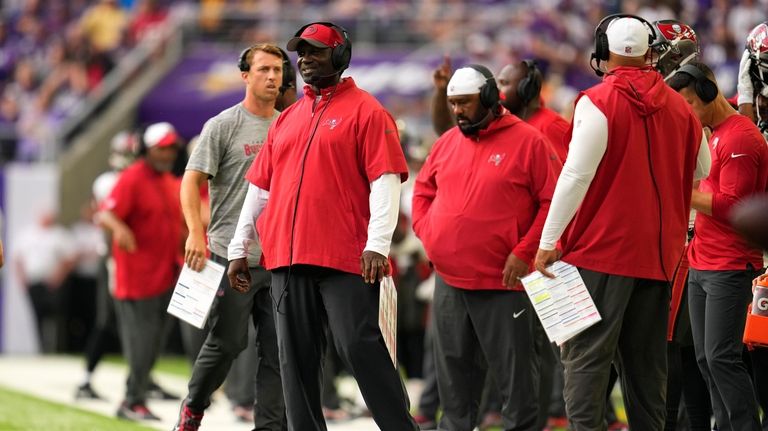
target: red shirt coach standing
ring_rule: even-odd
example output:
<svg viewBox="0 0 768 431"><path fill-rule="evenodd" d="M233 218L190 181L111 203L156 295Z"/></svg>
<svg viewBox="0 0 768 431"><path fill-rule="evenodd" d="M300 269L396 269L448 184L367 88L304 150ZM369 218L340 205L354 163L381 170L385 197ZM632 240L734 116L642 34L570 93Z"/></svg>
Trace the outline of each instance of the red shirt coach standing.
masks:
<svg viewBox="0 0 768 431"><path fill-rule="evenodd" d="M666 325L669 306L669 281L682 254L686 236L691 189L702 135L700 123L684 100L664 83L662 76L647 63L650 41L654 39L653 26L641 18L627 15L611 15L602 20L595 30L595 53L598 75L605 75L603 82L582 93L576 103L567 158L555 190L536 259L536 269L546 273L546 266L557 259L556 242L562 240L562 260L577 267L602 317L601 321L563 344L561 354L565 375L564 393L570 428L576 431L604 429L605 395L612 361L618 360L630 428L641 430L660 430L664 428L666 375ZM599 70L601 60L606 62L606 70Z"/></svg>
<svg viewBox="0 0 768 431"><path fill-rule="evenodd" d="M689 255L690 266L688 282L688 295L692 334L697 361L703 377L709 385L713 412L720 430L761 430L754 387L742 358L743 345L742 340L746 316L745 310L751 299L751 280L762 272L763 258L761 250L749 246L731 227L728 218L733 207L741 200L751 195L764 193L768 185L768 146L756 126L748 117L738 114L719 91L711 70L704 63L692 62L681 67L668 83L688 101L703 124L712 128L710 142L712 157L712 168L709 176L693 191L692 206L697 212Z"/></svg>
<svg viewBox="0 0 768 431"><path fill-rule="evenodd" d="M358 88L352 78L340 78L351 58L351 43L345 30L330 23L313 23L302 27L288 43L287 49L298 53L298 68L305 82L304 97L284 111L271 127L264 146L245 177L251 182L232 243L252 241L255 237L254 224L256 219L266 268L273 272L272 284L280 361L289 431L325 430L320 394L321 359L326 347L327 326L342 360L354 376L379 428L385 431L417 430L416 425L408 412L407 394L390 359L378 326L379 280L388 269L387 257L398 214L400 182L407 177L407 168L394 121L388 112L369 94ZM247 282L231 274L235 289L248 289Z"/></svg>
<svg viewBox="0 0 768 431"><path fill-rule="evenodd" d="M182 235L182 222L178 182L170 173L177 153L177 133L169 123L157 123L148 127L144 135L145 155L123 171L111 194L102 204L99 220L112 233L116 276L115 300L123 351L129 365L129 374L124 401L117 412L118 417L136 420L157 418L146 408L146 395L150 371L161 349L163 328L167 321L166 309L172 288L178 274Z"/></svg>

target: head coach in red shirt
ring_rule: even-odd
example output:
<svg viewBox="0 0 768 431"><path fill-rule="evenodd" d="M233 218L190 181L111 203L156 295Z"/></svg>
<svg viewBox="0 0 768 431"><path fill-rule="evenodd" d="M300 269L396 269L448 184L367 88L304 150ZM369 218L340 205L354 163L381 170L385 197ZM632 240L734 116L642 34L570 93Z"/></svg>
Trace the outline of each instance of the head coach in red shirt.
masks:
<svg viewBox="0 0 768 431"><path fill-rule="evenodd" d="M482 372L476 365L476 354L481 351L501 394L504 429L532 430L536 428L538 400L536 396L538 361L534 353L530 302L517 280L527 273L535 253L556 180L557 157L545 137L536 129L502 108L499 103L499 92L492 73L483 66L471 65L456 71L447 86L447 96L458 125L445 133L435 144L416 181L413 199L414 228L437 272L433 306L435 319L435 353L438 388L443 409L440 430L464 430L473 429L480 400L472 397L482 392Z"/></svg>
<svg viewBox="0 0 768 431"><path fill-rule="evenodd" d="M665 84L663 78L647 61L650 57L649 44L656 38L653 26L639 16L612 15L603 19L595 31L595 69L604 81L580 94L577 100L570 135L569 152L555 190L535 262L537 269L548 274L546 266L557 259L556 241L561 240L562 260L577 267L603 320L561 345L561 358L565 373L564 395L570 428L576 431L604 429L605 397L611 362L615 360L620 374L630 429L659 430L664 428L666 383L666 326L669 307L669 283L683 254L694 174L702 138L701 124L683 98Z"/></svg>
<svg viewBox="0 0 768 431"><path fill-rule="evenodd" d="M712 167L710 174L692 193L692 206L697 212L688 256L690 263L688 286L688 297L694 347L699 368L709 385L713 411L719 430L760 430L759 414L752 382L742 359L742 338L746 316L745 310L751 299L751 280L762 272L763 256L761 249L750 246L730 225L729 216L734 206L748 196L766 192L768 184L768 147L758 128L749 117L741 115L732 107L719 90L711 70L704 63L695 62L683 65L669 81L669 85L680 92L704 125L712 129L710 140Z"/></svg>
<svg viewBox="0 0 768 431"><path fill-rule="evenodd" d="M321 360L325 351L327 326L340 357L356 379L376 423L383 430L416 430L417 426L409 414L407 395L389 356L378 325L379 281L388 270L389 247L398 216L400 183L407 178L407 168L394 119L371 95L358 88L351 77L341 78L351 59L351 43L345 30L331 23L311 23L301 28L287 44L288 51L297 51L299 72L306 83L303 97L283 112L270 128L266 141L246 176L251 183L232 242L250 241L254 235L252 227L255 219L263 252L264 266L273 273L272 285L283 386L289 430L325 430L320 394ZM234 289L248 289L246 274L231 274Z"/></svg>

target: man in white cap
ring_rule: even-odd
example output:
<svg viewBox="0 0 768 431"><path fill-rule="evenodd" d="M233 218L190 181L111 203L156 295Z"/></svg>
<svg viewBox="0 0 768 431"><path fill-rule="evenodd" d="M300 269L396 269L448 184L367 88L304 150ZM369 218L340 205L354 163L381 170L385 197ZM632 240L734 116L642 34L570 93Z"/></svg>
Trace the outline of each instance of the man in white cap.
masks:
<svg viewBox="0 0 768 431"><path fill-rule="evenodd" d="M536 269L551 276L546 267L561 256L555 245L560 241L562 248L562 260L577 267L603 320L562 344L561 357L565 372L565 397L570 430L604 430L605 395L612 361L617 361L630 428L640 430L660 430L664 428L666 381L666 330L669 307L669 283L684 250L693 181L702 139L702 126L684 99L665 84L661 75L648 64L649 44L653 37L652 26L638 16L607 16L595 30L596 45L593 59L597 60L596 73L606 75L603 82L583 92L577 99L570 137L569 152L557 184L535 261ZM709 167L704 165L700 176L706 176Z"/></svg>
<svg viewBox="0 0 768 431"><path fill-rule="evenodd" d="M129 368L125 399L117 411L118 417L134 420L158 419L146 406L147 389L150 382L149 373L160 351L165 326L168 322L166 309L179 268L178 260L182 238L182 219L179 196L179 183L170 173L178 151L178 135L170 123L156 123L148 127L143 136L142 157L123 171L109 195L101 204L97 220L111 233L113 254L115 265L115 303L122 346Z"/></svg>
<svg viewBox="0 0 768 431"><path fill-rule="evenodd" d="M538 376L538 361L534 352L532 330L533 311L518 279L527 274L536 250L556 180L557 156L544 136L537 130L500 107L498 88L490 71L483 66L472 65L456 70L447 87L447 95L457 126L444 133L435 144L415 183L413 199L413 226L437 272L434 296L435 352L438 387L443 413L439 430L470 430L476 425L484 372L477 364L478 352L482 352L483 361L501 393L503 428L509 430L536 430L538 402L536 391Z"/></svg>

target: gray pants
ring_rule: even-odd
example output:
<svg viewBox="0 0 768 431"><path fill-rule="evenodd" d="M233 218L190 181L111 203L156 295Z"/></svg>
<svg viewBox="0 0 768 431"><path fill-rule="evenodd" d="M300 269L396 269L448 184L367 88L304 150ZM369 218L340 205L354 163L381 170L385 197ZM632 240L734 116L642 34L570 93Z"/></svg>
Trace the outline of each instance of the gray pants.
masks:
<svg viewBox="0 0 768 431"><path fill-rule="evenodd" d="M248 321L251 317L257 330L257 338L259 357L256 381L256 402L254 408L255 430L280 430L286 428L284 403L281 389L281 382L275 328L269 289L270 275L265 269L258 267L250 269L251 281L251 289L247 294L240 293L231 288L225 274L221 282L220 295L215 300L208 323L210 331L194 365L188 387L189 393L186 400L187 406L196 411L202 411L209 406L211 394L223 384L234 359L247 347ZM213 259L222 262L219 256Z"/></svg>
<svg viewBox="0 0 768 431"><path fill-rule="evenodd" d="M326 325L328 326L339 356L358 382L362 395L378 427L384 431L414 431L419 429L409 414L409 401L400 377L390 358L378 325L379 284L365 284L360 275L314 266L294 265L289 278L286 268L273 271L272 290L277 303L276 315L280 360L288 419L288 429L292 431L323 431L327 429L322 412L321 397L321 366L326 349Z"/></svg>
<svg viewBox="0 0 768 431"><path fill-rule="evenodd" d="M152 298L136 300L115 300L115 309L117 317L123 353L128 363L129 371L126 385L125 402L129 405L146 404L146 394L150 381L150 372L164 344L170 321L166 310L173 290L167 292Z"/></svg>
<svg viewBox="0 0 768 431"><path fill-rule="evenodd" d="M460 289L449 286L437 275L433 302L435 321L435 353L439 395L443 408L443 414L439 426L439 430L464 431L473 429L477 422L480 394L483 388L484 371L477 363L488 365L488 378L493 379L501 395L501 410L504 430L536 430L538 402L538 357L535 353L532 330L533 309L525 293L520 291L480 291Z"/></svg>
<svg viewBox="0 0 768 431"><path fill-rule="evenodd" d="M622 384L624 404L626 408L630 430L660 431L664 428L667 363L666 358L666 330L669 307L669 288L667 282L618 276L578 269L602 318L598 323L561 345L561 357L565 376L564 395L570 427L573 431L603 431L608 428L605 421L606 395L612 360L616 363Z"/></svg>
<svg viewBox="0 0 768 431"><path fill-rule="evenodd" d="M756 431L761 430L755 393L748 373L742 358L743 345L742 340L748 304L751 297L751 280L762 272L752 270L732 271L702 271L689 269L688 292L691 326L697 363L705 380L709 387L713 411L719 431Z"/></svg>
<svg viewBox="0 0 768 431"><path fill-rule="evenodd" d="M232 406L251 407L256 403L254 387L257 375L257 365L259 364L258 349L256 341L257 337L257 333L253 324L249 322L248 346L237 357L232 363L230 370L225 380L224 387L224 391Z"/></svg>

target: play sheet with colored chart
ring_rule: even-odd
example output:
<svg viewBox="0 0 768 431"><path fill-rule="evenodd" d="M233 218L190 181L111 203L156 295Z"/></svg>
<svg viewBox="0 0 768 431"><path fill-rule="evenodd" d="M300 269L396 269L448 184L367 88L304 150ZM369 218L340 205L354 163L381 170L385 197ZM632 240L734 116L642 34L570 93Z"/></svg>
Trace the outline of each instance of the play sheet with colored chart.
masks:
<svg viewBox="0 0 768 431"><path fill-rule="evenodd" d="M522 278L521 281L529 297L550 341L559 345L601 320L601 317L576 267L559 260L549 267L550 272L554 274L555 278L551 279L536 271Z"/></svg>

